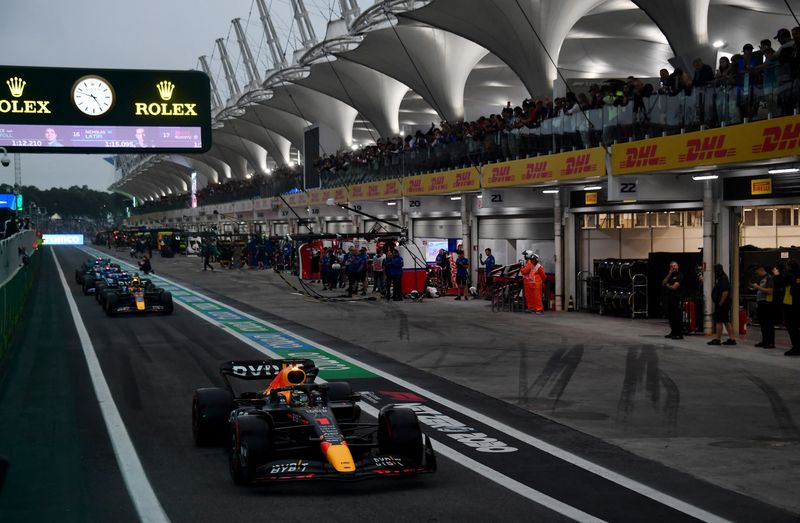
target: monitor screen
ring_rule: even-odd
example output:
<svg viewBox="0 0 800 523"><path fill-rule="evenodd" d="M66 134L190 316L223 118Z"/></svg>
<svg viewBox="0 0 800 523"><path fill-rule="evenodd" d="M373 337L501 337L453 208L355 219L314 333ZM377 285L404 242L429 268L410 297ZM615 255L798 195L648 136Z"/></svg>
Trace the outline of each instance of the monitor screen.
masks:
<svg viewBox="0 0 800 523"><path fill-rule="evenodd" d="M109 148L113 149L126 148L160 148L196 150L203 149L201 127L117 126L6 124L0 127L0 146L11 147L42 148Z"/></svg>

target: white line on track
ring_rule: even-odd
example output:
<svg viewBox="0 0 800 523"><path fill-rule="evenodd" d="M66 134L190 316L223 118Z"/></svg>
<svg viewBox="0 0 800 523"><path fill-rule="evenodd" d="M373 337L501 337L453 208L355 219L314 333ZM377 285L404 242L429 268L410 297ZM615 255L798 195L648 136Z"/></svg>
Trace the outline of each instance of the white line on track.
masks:
<svg viewBox="0 0 800 523"><path fill-rule="evenodd" d="M186 287L166 278L160 278L174 286L202 297L208 301L219 305L299 340L370 372L448 407L460 413L553 456L664 505L702 521L713 523L731 523L731 521L637 481L521 431L393 375L364 363L333 349L280 327L272 323L207 296L196 290ZM223 324L188 307L183 307L209 322L222 328L262 353L268 353L265 349L254 342L230 330ZM103 252L102 256L111 256ZM121 264L125 262L116 258ZM89 252L83 247L84 252Z"/></svg>
<svg viewBox="0 0 800 523"><path fill-rule="evenodd" d="M584 523L604 523L604 520L591 515L547 495L509 477L477 461L435 439L430 438L436 452L441 455L483 477L519 495L573 520ZM195 315L228 333L269 358L279 359L283 356L273 352L252 340L228 328L222 323L196 310L181 302L179 297L174 299L175 303ZM285 334L304 341L313 346L325 351L335 353L327 347L306 339L261 319L188 288L178 284L166 278L158 276L163 280L176 287L202 297L207 300L279 331ZM377 420L379 413L378 409L363 402L361 408L363 412ZM347 358L350 362L363 368L367 368L363 363ZM368 369L377 374L377 369ZM393 376L391 381L398 381ZM325 382L320 377L319 382Z"/></svg>
<svg viewBox="0 0 800 523"><path fill-rule="evenodd" d="M96 353L54 250L50 247L69 307L81 344L100 409L105 422L115 455L127 489L140 520L149 523L166 523L170 521L159 501L149 481L114 401L98 360Z"/></svg>

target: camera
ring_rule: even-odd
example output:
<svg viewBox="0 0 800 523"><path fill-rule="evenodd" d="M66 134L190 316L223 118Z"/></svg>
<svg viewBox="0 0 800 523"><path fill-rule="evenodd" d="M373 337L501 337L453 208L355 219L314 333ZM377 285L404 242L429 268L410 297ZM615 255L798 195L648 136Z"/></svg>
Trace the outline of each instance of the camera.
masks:
<svg viewBox="0 0 800 523"><path fill-rule="evenodd" d="M7 156L3 156L1 160L0 158L0 163L1 163L3 167L7 167L10 165L11 161L9 157Z"/></svg>

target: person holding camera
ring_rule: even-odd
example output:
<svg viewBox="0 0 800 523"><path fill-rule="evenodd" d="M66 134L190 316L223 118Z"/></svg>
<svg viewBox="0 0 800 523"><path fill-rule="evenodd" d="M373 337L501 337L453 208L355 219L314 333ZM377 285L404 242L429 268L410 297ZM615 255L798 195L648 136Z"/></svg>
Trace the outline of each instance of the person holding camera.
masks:
<svg viewBox="0 0 800 523"><path fill-rule="evenodd" d="M662 287L666 288L667 296L667 310L670 328L670 333L665 336L665 338L676 339L683 339L682 332L682 320L681 301L683 278L676 261L671 261L669 272L662 281Z"/></svg>
<svg viewBox="0 0 800 523"><path fill-rule="evenodd" d="M758 283L751 283L749 288L757 292L756 298L757 302L757 317L761 332L761 341L754 346L771 350L775 347L774 318L773 314L774 286L773 276L762 266L758 266L755 270L755 276L759 279Z"/></svg>

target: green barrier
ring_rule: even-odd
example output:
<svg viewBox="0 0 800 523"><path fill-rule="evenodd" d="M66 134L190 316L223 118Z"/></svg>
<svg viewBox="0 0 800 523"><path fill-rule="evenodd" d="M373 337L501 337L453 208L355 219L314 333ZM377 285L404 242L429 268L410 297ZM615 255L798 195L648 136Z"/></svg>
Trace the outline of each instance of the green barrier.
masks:
<svg viewBox="0 0 800 523"><path fill-rule="evenodd" d="M41 263L43 253L40 248L31 255L30 263L22 268L8 281L0 289L0 361L5 360L15 328L21 316L29 294L32 288Z"/></svg>

